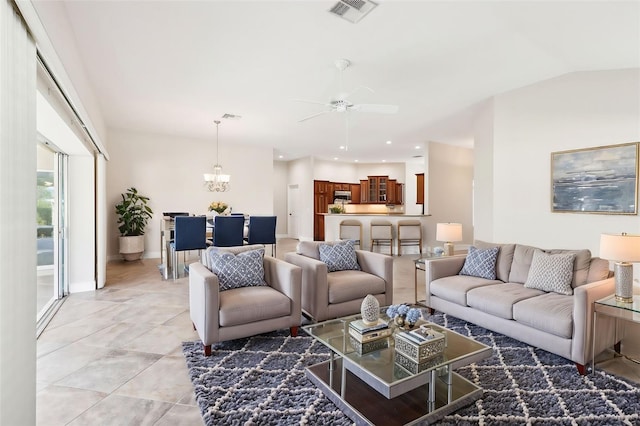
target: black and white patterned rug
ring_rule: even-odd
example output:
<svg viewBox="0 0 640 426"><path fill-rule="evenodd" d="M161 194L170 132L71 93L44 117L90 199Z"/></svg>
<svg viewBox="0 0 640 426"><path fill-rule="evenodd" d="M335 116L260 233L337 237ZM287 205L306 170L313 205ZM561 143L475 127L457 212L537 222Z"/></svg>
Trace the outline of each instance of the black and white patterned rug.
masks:
<svg viewBox="0 0 640 426"><path fill-rule="evenodd" d="M436 314L427 319L493 347L494 355L480 363L461 368L457 372L484 389L484 396L474 403L441 420L438 424L505 425L520 424L543 425L640 425L640 388L635 384L599 370L594 375L580 376L572 362L502 335L446 315ZM351 425L351 421L304 376L304 367L328 359L328 350L301 331L298 337L290 338L285 330L214 345L211 357L204 356L201 342L187 342L183 344L183 350L199 406L206 425Z"/></svg>

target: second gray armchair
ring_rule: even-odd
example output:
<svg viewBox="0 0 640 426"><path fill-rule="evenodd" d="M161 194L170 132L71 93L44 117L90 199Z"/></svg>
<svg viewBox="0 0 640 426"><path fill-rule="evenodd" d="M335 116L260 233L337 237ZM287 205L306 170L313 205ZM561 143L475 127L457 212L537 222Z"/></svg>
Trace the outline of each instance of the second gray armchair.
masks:
<svg viewBox="0 0 640 426"><path fill-rule="evenodd" d="M354 250L360 270L342 270L330 272L326 262L321 261L320 250L321 245L334 245L342 242L328 242L302 241L298 244L296 252L287 253L284 257L286 261L302 268L302 309L305 314L315 321L319 321L359 313L362 301L369 293L375 296L381 306L391 305L393 300L393 261L392 257L378 253L373 253L368 251Z"/></svg>

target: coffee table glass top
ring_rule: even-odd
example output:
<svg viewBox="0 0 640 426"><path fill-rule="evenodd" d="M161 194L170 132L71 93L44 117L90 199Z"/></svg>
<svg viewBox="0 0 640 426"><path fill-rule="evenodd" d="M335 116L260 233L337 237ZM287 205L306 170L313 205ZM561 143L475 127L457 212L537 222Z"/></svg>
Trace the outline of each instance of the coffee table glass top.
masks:
<svg viewBox="0 0 640 426"><path fill-rule="evenodd" d="M362 317L359 315L353 315L302 327L305 331L328 347L334 352L372 374L387 385L393 384L418 375L422 375L437 368L448 365L455 369L458 365L465 365L485 358L491 355L492 349L488 346L440 326L421 319L416 323L415 328L427 323L435 330L445 334L447 343L442 355L437 355L427 368L415 374L411 373L395 364L395 350L393 337L388 337L389 347L360 355L351 345L349 337L349 323ZM386 308L382 308L380 317L388 321L389 319L386 315ZM392 335L402 330L395 328Z"/></svg>

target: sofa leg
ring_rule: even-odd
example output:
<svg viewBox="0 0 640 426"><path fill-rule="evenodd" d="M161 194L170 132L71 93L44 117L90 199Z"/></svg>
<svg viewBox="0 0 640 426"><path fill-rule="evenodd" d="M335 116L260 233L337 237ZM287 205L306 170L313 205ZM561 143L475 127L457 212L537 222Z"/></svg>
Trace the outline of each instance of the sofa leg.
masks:
<svg viewBox="0 0 640 426"><path fill-rule="evenodd" d="M433 315L435 313L435 309L433 308L427 307L426 309L429 315Z"/></svg>
<svg viewBox="0 0 640 426"><path fill-rule="evenodd" d="M586 366L583 364L575 363L576 366L580 375L586 375Z"/></svg>
<svg viewBox="0 0 640 426"><path fill-rule="evenodd" d="M616 354L621 354L621 342L616 342L613 347Z"/></svg>
<svg viewBox="0 0 640 426"><path fill-rule="evenodd" d="M212 351L211 349L211 345L203 345L204 349L204 352L205 356L211 356Z"/></svg>
<svg viewBox="0 0 640 426"><path fill-rule="evenodd" d="M297 337L298 331L298 326L294 326L290 328L290 335L293 337Z"/></svg>

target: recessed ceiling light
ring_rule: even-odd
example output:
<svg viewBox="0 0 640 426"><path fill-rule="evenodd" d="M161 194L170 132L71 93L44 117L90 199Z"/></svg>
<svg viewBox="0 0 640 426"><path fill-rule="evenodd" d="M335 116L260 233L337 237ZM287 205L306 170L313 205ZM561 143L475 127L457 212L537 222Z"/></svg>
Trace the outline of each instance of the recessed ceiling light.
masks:
<svg viewBox="0 0 640 426"><path fill-rule="evenodd" d="M338 160L338 157L334 157L333 160Z"/></svg>
<svg viewBox="0 0 640 426"><path fill-rule="evenodd" d="M279 155L279 156L277 157L281 159L285 157L283 155Z"/></svg>
<svg viewBox="0 0 640 426"><path fill-rule="evenodd" d="M386 160L382 160L383 163L387 161Z"/></svg>
<svg viewBox="0 0 640 426"><path fill-rule="evenodd" d="M391 140L387 140L386 143L388 145L392 144L392 141Z"/></svg>
<svg viewBox="0 0 640 426"><path fill-rule="evenodd" d="M345 148L345 146L340 146L339 148L340 150L344 150Z"/></svg>
<svg viewBox="0 0 640 426"><path fill-rule="evenodd" d="M415 146L415 149L419 149L422 147L420 146Z"/></svg>
<svg viewBox="0 0 640 426"><path fill-rule="evenodd" d="M358 162L360 160L357 159L355 160L354 161L354 162Z"/></svg>

